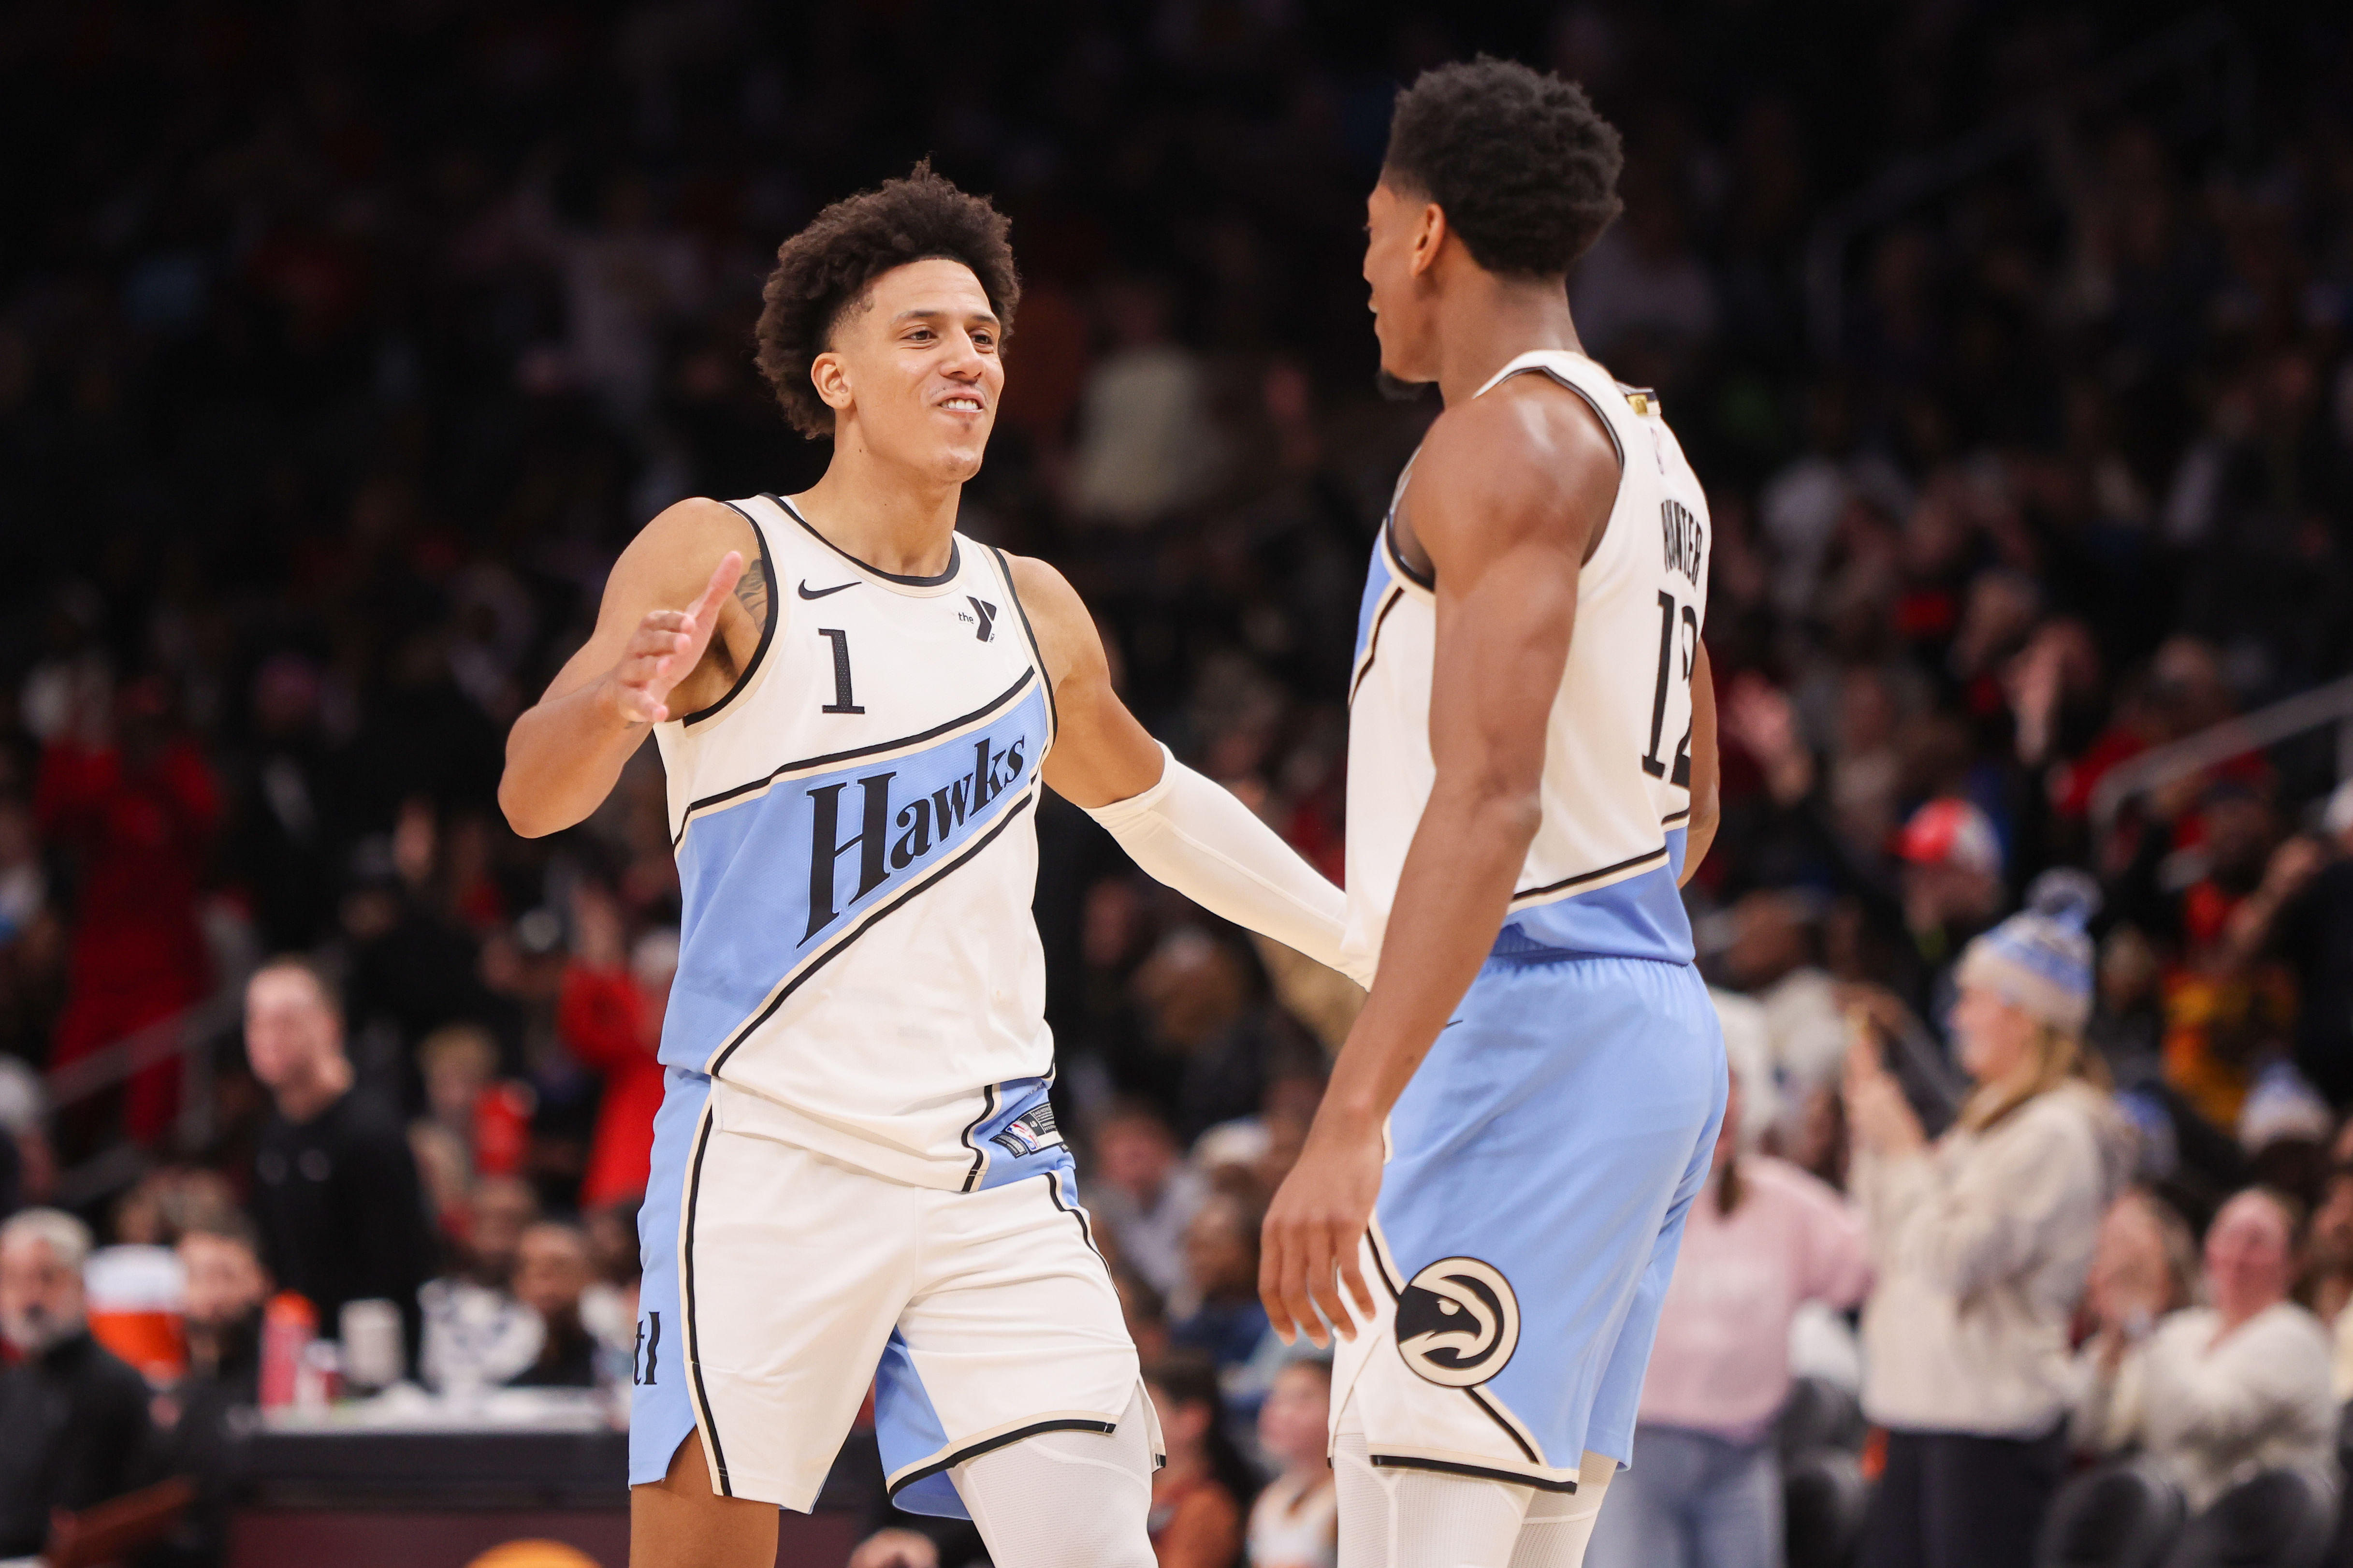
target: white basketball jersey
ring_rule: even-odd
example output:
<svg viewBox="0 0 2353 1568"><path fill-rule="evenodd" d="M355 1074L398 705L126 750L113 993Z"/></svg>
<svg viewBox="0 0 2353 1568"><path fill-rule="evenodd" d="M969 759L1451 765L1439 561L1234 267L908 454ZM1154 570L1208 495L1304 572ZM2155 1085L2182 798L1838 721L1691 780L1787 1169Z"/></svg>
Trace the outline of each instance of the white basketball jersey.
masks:
<svg viewBox="0 0 2353 1568"><path fill-rule="evenodd" d="M1057 1141L1044 1094L1053 1054L1043 1015L1044 958L1030 910L1037 870L1034 811L1055 722L1049 679L1001 552L956 535L945 573L921 578L883 574L835 548L779 497L731 502L754 526L770 585L771 626L735 688L713 706L658 726L682 889L681 948L659 1058L745 1092L729 1100L728 1121L904 1181L968 1191L987 1184L991 1141L1015 1155Z"/></svg>
<svg viewBox="0 0 2353 1568"><path fill-rule="evenodd" d="M1693 960L1692 935L1677 887L1690 805L1691 679L1705 611L1709 541L1704 494L1651 395L1618 385L1595 362L1569 351L1539 351L1519 355L1480 389L1482 395L1514 374L1542 373L1586 399L1609 430L1621 460L1619 491L1600 542L1580 574L1571 644L1547 722L1540 821L1494 952ZM1377 544L1362 605L1351 689L1346 851L1349 912L1344 952L1367 963L1377 962L1405 858L1435 781L1429 729L1436 626L1434 585L1401 558L1394 524L1412 469L1409 462Z"/></svg>

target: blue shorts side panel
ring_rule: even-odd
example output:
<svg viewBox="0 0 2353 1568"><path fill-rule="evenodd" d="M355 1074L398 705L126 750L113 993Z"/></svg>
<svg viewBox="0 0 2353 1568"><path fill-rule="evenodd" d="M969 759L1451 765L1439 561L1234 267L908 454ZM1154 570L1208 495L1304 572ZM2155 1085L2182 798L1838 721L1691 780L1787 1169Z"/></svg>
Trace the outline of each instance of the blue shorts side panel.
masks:
<svg viewBox="0 0 2353 1568"><path fill-rule="evenodd" d="M1547 962L1490 960L1391 1113L1391 1152L1376 1211L1400 1284L1440 1258L1478 1258L1501 1271L1518 1302L1517 1349L1481 1389L1504 1404L1539 1441L1546 1465L1574 1468L1585 1448L1627 1459L1640 1390L1687 1205L1704 1181L1725 1103L1726 1076L1720 1026L1704 984L1692 966L1620 957Z"/></svg>
<svg viewBox="0 0 2353 1568"><path fill-rule="evenodd" d="M642 1270L629 1435L629 1481L632 1486L662 1480L680 1446L696 1427L688 1388L679 1268L680 1224L693 1142L712 1080L700 1071L673 1066L665 1068L665 1097L656 1117L648 1186L638 1220Z"/></svg>

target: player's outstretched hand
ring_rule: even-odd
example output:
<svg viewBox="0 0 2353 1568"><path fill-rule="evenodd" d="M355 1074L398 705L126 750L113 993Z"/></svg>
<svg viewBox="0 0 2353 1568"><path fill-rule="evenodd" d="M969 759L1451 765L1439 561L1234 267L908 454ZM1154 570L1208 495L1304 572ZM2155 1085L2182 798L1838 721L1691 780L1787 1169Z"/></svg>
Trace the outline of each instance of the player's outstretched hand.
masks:
<svg viewBox="0 0 2353 1568"><path fill-rule="evenodd" d="M646 613L608 677L617 710L630 724L663 722L670 716L667 702L671 690L695 669L708 647L724 601L745 568L743 554L731 550L722 559L696 604L684 610L658 610Z"/></svg>
<svg viewBox="0 0 2353 1568"><path fill-rule="evenodd" d="M1379 1189L1383 1153L1380 1128L1345 1129L1331 1125L1319 1117L1293 1169L1279 1189L1263 1224L1260 1289L1272 1327L1287 1344L1303 1333L1319 1348L1329 1348L1327 1323L1353 1341L1359 1320L1370 1321L1376 1304L1361 1267L1362 1246ZM1341 1280L1359 1310L1354 1317L1342 1293Z"/></svg>

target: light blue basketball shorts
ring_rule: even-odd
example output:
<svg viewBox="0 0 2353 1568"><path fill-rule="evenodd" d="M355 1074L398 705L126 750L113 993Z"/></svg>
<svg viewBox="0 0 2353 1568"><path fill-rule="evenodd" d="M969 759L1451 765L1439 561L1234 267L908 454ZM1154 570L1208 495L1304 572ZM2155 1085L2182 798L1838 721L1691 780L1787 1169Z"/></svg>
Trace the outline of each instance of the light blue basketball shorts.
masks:
<svg viewBox="0 0 2353 1568"><path fill-rule="evenodd" d="M1138 1364L1039 1079L997 1086L992 1114L971 1132L987 1174L969 1193L906 1184L779 1140L765 1100L698 1072L670 1066L656 1124L649 1190L638 1221L643 1264L630 1430L630 1484L662 1480L687 1436L699 1432L715 1492L809 1510L871 1386L887 1482L899 1507L920 1513L965 1517L953 1478L963 1462L1040 1431L1113 1431L1139 1391ZM1147 1440L1161 1452L1147 1405Z"/></svg>
<svg viewBox="0 0 2353 1568"><path fill-rule="evenodd" d="M1634 958L1490 958L1390 1114L1388 1155L1365 1259L1379 1306L1375 1321L1338 1348L1333 1428L1363 1431L1373 1465L1465 1474L1572 1491L1585 1450L1629 1461L1640 1394L1689 1205L1705 1182L1726 1095L1726 1068L1718 1016L1694 966Z"/></svg>

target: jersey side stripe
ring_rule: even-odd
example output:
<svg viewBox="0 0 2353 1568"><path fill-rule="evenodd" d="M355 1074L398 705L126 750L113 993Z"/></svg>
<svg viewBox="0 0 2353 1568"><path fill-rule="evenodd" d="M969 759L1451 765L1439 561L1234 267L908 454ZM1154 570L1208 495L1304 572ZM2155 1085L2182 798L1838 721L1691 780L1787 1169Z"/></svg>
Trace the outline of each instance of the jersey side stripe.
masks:
<svg viewBox="0 0 2353 1568"><path fill-rule="evenodd" d="M1363 658L1352 681L1347 700L1351 706L1372 666L1377 653L1380 631L1388 616L1406 596L1402 586L1393 584L1373 622Z"/></svg>
<svg viewBox="0 0 2353 1568"><path fill-rule="evenodd" d="M1511 901L1515 909L1525 900L1544 899L1567 889L1648 867L1652 861L1664 861L1670 853L1665 846L1658 849L1605 867L1567 878L1548 885L1515 892Z"/></svg>
<svg viewBox="0 0 2353 1568"><path fill-rule="evenodd" d="M975 1133L995 1115L998 1105L998 1087L990 1083L984 1088L984 1105L978 1115L964 1130L960 1139L974 1153L973 1163L963 1186L963 1192L973 1192L985 1175L989 1158L987 1151L976 1142Z"/></svg>

